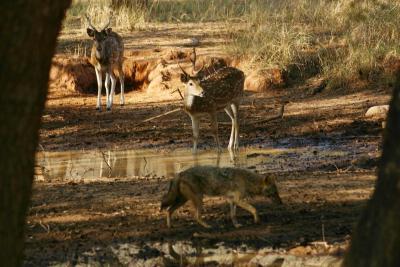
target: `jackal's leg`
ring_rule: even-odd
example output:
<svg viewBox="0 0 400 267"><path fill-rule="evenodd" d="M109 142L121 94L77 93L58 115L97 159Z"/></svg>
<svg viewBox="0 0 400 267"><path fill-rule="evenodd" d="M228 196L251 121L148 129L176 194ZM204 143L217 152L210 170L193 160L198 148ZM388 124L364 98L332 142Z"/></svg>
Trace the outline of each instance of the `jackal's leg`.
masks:
<svg viewBox="0 0 400 267"><path fill-rule="evenodd" d="M236 150L238 150L239 146L239 128L238 117L238 113L239 105L236 103L232 103L231 106L233 112L234 118L234 124L233 122L234 130L234 141L233 148Z"/></svg>
<svg viewBox="0 0 400 267"><path fill-rule="evenodd" d="M121 91L120 94L120 104L123 105L125 104L124 89L124 75L122 67L120 67L119 70L119 78Z"/></svg>
<svg viewBox="0 0 400 267"><path fill-rule="evenodd" d="M106 74L105 82L106 96L106 106L108 110L109 104L109 100L110 84L110 75L107 71Z"/></svg>
<svg viewBox="0 0 400 267"><path fill-rule="evenodd" d="M202 226L206 228L211 228L211 226L204 221L202 220L201 215L202 207L202 203L198 203L193 205L197 206L196 207L195 214L195 218L198 223Z"/></svg>
<svg viewBox="0 0 400 267"><path fill-rule="evenodd" d="M115 89L116 83L116 79L115 75L111 72L110 74L111 84L111 89L109 97L109 103L107 107L107 110L111 110L113 104L113 100Z"/></svg>
<svg viewBox="0 0 400 267"><path fill-rule="evenodd" d="M194 216L197 222L201 225L206 228L211 228L211 226L204 222L201 217L202 205L202 196L198 194L197 194L192 190L190 186L184 183L180 183L180 191L183 196L187 199L191 201L194 206L195 210Z"/></svg>
<svg viewBox="0 0 400 267"><path fill-rule="evenodd" d="M96 75L98 87L98 92L96 108L97 110L101 110L101 98L102 82L102 72L96 68L95 69Z"/></svg>
<svg viewBox="0 0 400 267"><path fill-rule="evenodd" d="M179 197L173 205L168 208L167 213L167 227L170 228L171 228L171 219L173 212L185 204L188 201L185 198L181 197Z"/></svg>
<svg viewBox="0 0 400 267"><path fill-rule="evenodd" d="M191 115L192 124L193 136L193 153L195 153L197 152L197 148L199 133L199 118L196 116Z"/></svg>
<svg viewBox="0 0 400 267"><path fill-rule="evenodd" d="M238 198L235 198L234 201L235 204L251 213L253 215L255 223L257 223L259 222L259 218L256 210L255 207L248 203Z"/></svg>
<svg viewBox="0 0 400 267"><path fill-rule="evenodd" d="M232 222L235 228L237 228L241 226L237 221L236 216L236 206L232 199L229 200L230 208L230 214Z"/></svg>
<svg viewBox="0 0 400 267"><path fill-rule="evenodd" d="M211 122L211 126L215 141L216 142L218 151L220 151L221 150L220 145L218 133L218 127L217 114L215 113L210 113Z"/></svg>
<svg viewBox="0 0 400 267"><path fill-rule="evenodd" d="M229 150L232 150L234 142L234 130L235 122L233 112L230 106L229 106L225 108L225 111L231 119L232 126L231 127L231 133L229 142L228 147Z"/></svg>

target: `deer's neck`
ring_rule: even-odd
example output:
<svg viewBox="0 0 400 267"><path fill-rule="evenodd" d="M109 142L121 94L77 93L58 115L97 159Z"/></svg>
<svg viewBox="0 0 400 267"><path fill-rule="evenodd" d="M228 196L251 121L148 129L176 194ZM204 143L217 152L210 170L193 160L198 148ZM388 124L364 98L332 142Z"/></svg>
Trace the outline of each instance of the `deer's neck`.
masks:
<svg viewBox="0 0 400 267"><path fill-rule="evenodd" d="M187 109L191 109L192 106L194 101L195 96L191 94L186 94L185 97L185 106Z"/></svg>

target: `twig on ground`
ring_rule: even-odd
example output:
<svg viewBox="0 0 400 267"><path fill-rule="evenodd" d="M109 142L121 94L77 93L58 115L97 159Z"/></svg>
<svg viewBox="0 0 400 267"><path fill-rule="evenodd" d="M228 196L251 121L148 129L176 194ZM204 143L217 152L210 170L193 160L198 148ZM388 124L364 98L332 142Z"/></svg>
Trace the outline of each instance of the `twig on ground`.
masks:
<svg viewBox="0 0 400 267"><path fill-rule="evenodd" d="M171 94L172 94L176 92L178 92L182 100L184 100L184 98L180 90L179 89L178 87L177 89L171 92Z"/></svg>
<svg viewBox="0 0 400 267"><path fill-rule="evenodd" d="M177 112L183 109L181 108L177 108L173 110L172 110L156 116L152 117L151 117L140 122L135 126L137 126L143 123L148 122L161 117Z"/></svg>
<svg viewBox="0 0 400 267"><path fill-rule="evenodd" d="M283 119L284 114L284 110L285 104L284 102L281 106L278 114L272 117L267 118L265 119L257 120L245 123L243 124L248 125L249 125L261 123L264 123L278 119ZM229 125L232 123L228 122L221 122L220 125Z"/></svg>
<svg viewBox="0 0 400 267"><path fill-rule="evenodd" d="M109 164L106 159L106 156L104 152L100 150L101 155L102 153L103 161L105 162L109 169L109 177L111 175L112 169L112 168Z"/></svg>

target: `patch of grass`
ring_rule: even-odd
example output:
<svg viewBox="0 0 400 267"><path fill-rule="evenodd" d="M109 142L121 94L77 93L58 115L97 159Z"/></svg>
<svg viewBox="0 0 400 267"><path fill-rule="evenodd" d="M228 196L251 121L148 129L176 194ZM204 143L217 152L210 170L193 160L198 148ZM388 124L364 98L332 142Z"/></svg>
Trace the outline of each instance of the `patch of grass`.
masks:
<svg viewBox="0 0 400 267"><path fill-rule="evenodd" d="M114 15L113 27L131 30L146 27L148 22L189 22L226 21L228 29L231 29L231 39L227 41L226 49L230 54L243 58L249 62L248 69L277 67L292 71L292 70L317 72L328 80L328 88L347 87L348 81L357 77L374 79L378 76L387 55L398 57L400 49L400 1L384 0L218 0L74 0L72 6L67 15L66 25L80 22L82 30L86 28L86 22L80 18L86 11L90 16L94 24L100 26L106 21L111 11ZM235 27L231 27L231 23L236 23ZM309 64L318 66L310 68Z"/></svg>
<svg viewBox="0 0 400 267"><path fill-rule="evenodd" d="M400 2L387 0L299 0L295 1L287 0L274 0L258 1L250 1L250 7L245 17L245 27L240 31L232 32L233 42L227 44L227 49L231 54L247 58L252 65L261 68L275 66L287 69L290 65L305 66L305 55L319 58L321 74L327 79L329 88L346 87L349 81L359 76L369 79L377 78L383 62L387 55L398 55L400 51L399 37L400 33Z"/></svg>

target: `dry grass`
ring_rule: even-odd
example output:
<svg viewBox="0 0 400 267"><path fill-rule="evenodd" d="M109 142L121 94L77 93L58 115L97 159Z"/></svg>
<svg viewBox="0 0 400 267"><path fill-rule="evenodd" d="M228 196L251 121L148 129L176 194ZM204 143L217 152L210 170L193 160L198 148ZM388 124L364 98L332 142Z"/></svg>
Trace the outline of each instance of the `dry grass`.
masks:
<svg viewBox="0 0 400 267"><path fill-rule="evenodd" d="M233 42L227 46L228 51L239 56L248 58L251 63L259 67L268 67L275 66L286 68L294 64L301 68L305 66L306 54L319 59L321 74L327 79L329 88L346 87L348 81L361 73L364 78L373 79L378 76L384 59L389 56L398 56L400 49L399 41L400 29L400 1L380 0L371 1L349 0L332 1L328 0L283 0L279 1L268 0L266 1L252 1L249 11L245 18L246 24L245 30L238 32L232 32Z"/></svg>
<svg viewBox="0 0 400 267"><path fill-rule="evenodd" d="M116 27L132 30L146 27L146 22L176 22L225 21L228 28L232 29L231 38L226 45L226 50L233 55L238 56L249 62L249 67L254 68L280 67L289 70L309 71L307 65L311 62L318 65L318 73L327 79L329 88L345 88L349 80L362 73L363 78L373 80L380 76L383 61L389 56L397 57L400 51L400 1L394 0L231 0L148 0L146 7L136 8L129 3L112 8L111 2L116 0L75 0L67 16L66 25L72 22L72 18L80 16L85 12L89 13L97 26L105 21L111 10L114 14ZM237 30L229 25L233 22L239 22L241 29ZM82 29L86 27L85 22L81 22Z"/></svg>

